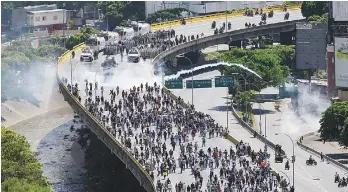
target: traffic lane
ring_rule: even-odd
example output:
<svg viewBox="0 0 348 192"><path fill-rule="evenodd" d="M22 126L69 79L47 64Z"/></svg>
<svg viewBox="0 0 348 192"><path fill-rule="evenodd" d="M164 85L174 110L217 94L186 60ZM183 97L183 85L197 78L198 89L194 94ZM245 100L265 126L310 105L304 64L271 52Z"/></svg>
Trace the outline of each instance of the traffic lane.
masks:
<svg viewBox="0 0 348 192"><path fill-rule="evenodd" d="M284 135L275 135L275 133L284 133L289 134L292 139L296 140L304 134L314 131L312 127L298 119L292 111L284 109L284 112L276 114L268 114L266 120L267 118L267 138L274 143L280 144L289 156L292 154L292 145L290 140ZM334 189L335 185L330 179L337 171L341 176L346 171L334 165L321 162L319 158L314 158L318 161L318 166L322 167L320 170L312 166L306 166L305 161L309 158L309 154L296 145L295 146L296 153L295 153L297 161L296 162L299 171L307 174L310 178L324 180L318 183L324 187L322 188L329 189ZM273 103L264 103L265 109L272 110ZM259 122L259 117L255 116L256 122ZM264 115L262 115L262 123L264 119ZM277 123L278 127L272 126ZM322 176L326 176L326 178L322 178ZM328 179L329 183L325 183Z"/></svg>
<svg viewBox="0 0 348 192"><path fill-rule="evenodd" d="M295 185L297 190L304 191L314 190L325 191L335 191L339 189L331 182L333 176L325 175L325 171L330 168L326 167L310 167L309 171L305 168L305 159L302 155L309 157L309 153L301 153L297 159L297 163L301 164L295 167ZM194 89L194 98L196 93L197 97L202 97L198 100L194 100L195 106L197 110L205 112L209 114L220 123L226 125L226 112L221 113L219 118L215 111L210 110L212 106L223 105L227 102L222 98L226 93L226 89L222 88L214 88L214 90L210 89ZM184 99L190 100L191 94L191 90L183 89L185 90L175 90L173 91ZM195 79L207 79L220 74L211 72L206 74L201 74L195 77ZM258 140L249 142L253 149L258 149L253 146L264 146ZM284 164L272 164L272 167L277 170L284 170ZM288 149L292 147L292 145L287 144L282 147L288 155L291 154ZM238 131L237 127L240 127L240 125L230 125L232 130ZM318 168L321 170L312 174L308 172ZM246 137L241 138L239 139L246 140L250 140L250 134ZM292 171L286 171L288 176L292 178ZM319 182L312 179L318 179L318 177L322 179ZM273 150L269 149L270 153L275 154ZM304 163L298 163L303 160ZM284 138L280 138L281 140L285 140ZM219 100L220 98L220 103L218 104Z"/></svg>
<svg viewBox="0 0 348 192"><path fill-rule="evenodd" d="M203 21L205 22L201 22L184 25L174 26L171 28L174 29L178 35L182 34L189 35L199 35L203 32L205 36L208 36L213 35L214 29L211 29L211 27L212 21ZM245 28L245 22L251 23L251 24L255 23L257 26L261 19L261 17L259 16L250 17L244 16L240 16L236 17L228 18L228 22L231 22L231 30L227 31L231 31ZM300 10L293 10L295 11L290 11L290 16L289 20L284 20L284 14L286 13L279 12L272 17L273 18L267 18L267 24L269 24L288 21L302 19L304 18ZM224 22L227 20L223 19L219 19L217 20L216 21L216 26L217 28L221 27ZM168 29L170 28L165 28Z"/></svg>

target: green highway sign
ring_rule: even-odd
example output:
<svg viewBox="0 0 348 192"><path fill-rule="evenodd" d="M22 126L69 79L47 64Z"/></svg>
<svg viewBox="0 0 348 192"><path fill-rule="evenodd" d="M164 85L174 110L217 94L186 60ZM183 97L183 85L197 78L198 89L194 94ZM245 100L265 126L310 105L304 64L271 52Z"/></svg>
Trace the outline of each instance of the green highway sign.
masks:
<svg viewBox="0 0 348 192"><path fill-rule="evenodd" d="M234 78L231 76L218 76L220 77L216 77L215 80L215 87L233 87L235 84Z"/></svg>
<svg viewBox="0 0 348 192"><path fill-rule="evenodd" d="M166 80L165 83L165 87L169 89L183 89L183 80L181 79L173 79L169 80Z"/></svg>
<svg viewBox="0 0 348 192"><path fill-rule="evenodd" d="M207 79L203 80L193 80L193 88L212 88L212 80L210 79ZM192 80L186 80L186 88L192 88Z"/></svg>

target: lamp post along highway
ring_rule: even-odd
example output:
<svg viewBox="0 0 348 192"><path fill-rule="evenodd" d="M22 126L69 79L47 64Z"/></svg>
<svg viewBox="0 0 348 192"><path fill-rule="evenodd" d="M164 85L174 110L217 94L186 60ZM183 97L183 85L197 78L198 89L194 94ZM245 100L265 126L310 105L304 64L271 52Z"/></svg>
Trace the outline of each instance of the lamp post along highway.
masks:
<svg viewBox="0 0 348 192"><path fill-rule="evenodd" d="M226 6L225 17L226 21L225 23L226 33L228 31L227 28L227 9L228 1L226 1Z"/></svg>
<svg viewBox="0 0 348 192"><path fill-rule="evenodd" d="M293 153L292 157L292 161L293 167L292 166L293 176L293 188L295 188L295 162L294 143L293 139L288 134L284 133L275 133L275 135L279 135L282 134L286 136L291 140L292 144L292 153Z"/></svg>
<svg viewBox="0 0 348 192"><path fill-rule="evenodd" d="M193 73L194 71L192 67L191 74L191 93L192 91L191 105L193 105L193 80L194 80L193 78L194 74ZM188 58L185 56L179 56L179 57L187 59L190 63L193 68L193 66L192 61Z"/></svg>

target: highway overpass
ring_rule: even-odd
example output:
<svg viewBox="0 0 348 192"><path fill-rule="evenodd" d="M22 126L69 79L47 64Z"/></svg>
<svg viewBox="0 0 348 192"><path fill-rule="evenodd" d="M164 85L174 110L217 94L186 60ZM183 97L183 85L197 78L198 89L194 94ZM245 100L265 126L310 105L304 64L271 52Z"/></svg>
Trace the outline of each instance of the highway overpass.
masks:
<svg viewBox="0 0 348 192"><path fill-rule="evenodd" d="M142 186L148 191L154 191L154 186L149 177L131 155L126 148L121 145L119 141L114 138L98 121L95 117L94 117L70 94L65 86L59 79L60 85L63 95L67 101L96 135L101 140L105 143L116 156L121 159L139 181ZM230 37L228 33L219 35L209 36L211 21L184 26L179 26L175 29L177 33L190 34L196 35L204 32L206 37L192 42L176 46L167 51L163 52L154 59L153 63L159 63L168 59L180 53L198 49L203 47L212 45L218 42L226 42ZM239 38L248 38L236 30L242 30L246 34L259 36L258 30L262 33L277 32L276 29L287 31L294 29L293 22L284 22L282 13L275 12L275 18L269 20L269 25L247 29L244 29L244 23L250 19L253 19L257 22L259 18L236 17L228 20L232 22L233 28L233 33ZM305 170L298 170L296 174L299 174L303 177L298 177L295 184L297 191L336 191L332 184L333 174L325 175L325 171L330 168L322 164L323 169L319 166L315 168L321 171L316 173L320 176L321 181L311 181L315 178L309 173L310 176L303 176L306 173L298 173ZM203 90L201 89L199 94L202 98L195 104L199 110L206 112L208 101L221 101L213 96L221 98L221 89L218 95L216 90L207 89ZM249 140L250 136L248 132L244 133L242 128L237 124L233 126L232 135L238 135L238 139ZM58 71L58 76L69 77L70 68L69 61L64 61ZM189 176L179 175L171 175L171 180L177 181L189 179ZM298 20L303 18L298 11L291 14L290 20ZM226 140L221 138L214 143L222 147L229 145ZM264 145L259 141L251 140L251 145L255 148ZM183 93L176 92L177 95L183 94L183 98L186 99L188 94L185 89ZM278 170L283 170L283 166L278 164L273 164ZM99 60L94 66L96 71L100 65ZM217 21L217 26L225 21L223 19ZM71 65L78 66L75 59ZM281 23L277 25L271 23ZM238 129L238 133L234 131ZM319 185L326 187L318 187ZM217 116L216 118L222 119ZM267 29L268 27L273 29Z"/></svg>

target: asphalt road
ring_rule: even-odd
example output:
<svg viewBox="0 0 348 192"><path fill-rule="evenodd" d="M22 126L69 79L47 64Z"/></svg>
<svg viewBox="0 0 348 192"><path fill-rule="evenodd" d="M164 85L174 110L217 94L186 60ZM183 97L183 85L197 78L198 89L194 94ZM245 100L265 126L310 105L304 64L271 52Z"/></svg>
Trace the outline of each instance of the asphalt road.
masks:
<svg viewBox="0 0 348 192"><path fill-rule="evenodd" d="M322 162L321 163L319 158L313 156L319 164L316 166L308 166L304 163L309 157L310 154L302 150L295 143L295 154L296 158L295 169L295 183L296 191L306 192L307 191L341 191L348 190L345 188L338 188L336 183L332 182L336 171L343 176L344 171L333 165ZM226 88L208 88L204 89L194 89L193 96L194 94L194 104L197 110L209 114L219 123L225 126L227 125L226 99ZM264 144L257 139L251 138L252 137L234 118L231 112L228 113L229 124L228 125L230 133L238 139L250 143L252 148L257 149ZM275 136L274 133L279 131L267 129L267 133L268 137L271 141L282 145L283 149L290 158L292 151L292 147L291 140L284 135ZM191 101L192 93L192 89L184 89L180 90L172 90L174 94L181 97L186 101ZM290 171L284 171L284 164L277 164L272 162L271 166L278 172L282 171L289 177L292 184L292 163ZM209 79L215 76L221 75L218 71L214 71L194 76L194 79ZM284 133L292 133L291 129L298 130L296 126L287 125L288 131ZM269 149L272 159L274 152L273 150ZM297 125L296 121L294 118L293 120L294 125ZM293 140L297 140L298 138L294 136ZM189 80L192 78L186 78ZM273 125L268 125L269 127Z"/></svg>
<svg viewBox="0 0 348 192"><path fill-rule="evenodd" d="M335 167L325 163L319 162L317 167L306 166L305 161L310 154L296 148L295 181L296 191L306 192L307 191L342 191L333 182L334 172L339 170ZM115 56L121 64L115 72L115 76L111 81L100 84L105 86L105 92L109 89L119 86L122 89L128 89L135 85L146 82L150 83L155 81L160 82L161 77L155 77L152 72L151 64L150 60L143 61L137 64L129 63L125 60L122 62L119 56ZM215 88L211 89L198 89L194 90L194 104L198 110L209 114L222 125L227 125L226 120L226 114L225 99L223 98L226 94L226 88ZM100 64L103 60L105 56L101 56L99 60L91 64L79 63L76 59L71 62L75 81L82 85L82 81L87 78L90 81L94 81L95 77L100 83L103 77L99 74ZM258 149L263 145L259 140L251 138L250 134L236 122L231 113L229 113L229 129L230 133L240 139L249 143L254 149ZM197 23L191 24L184 26L177 26L173 27L177 34L195 35L203 32L205 36L214 34L211 28L211 21ZM257 16L255 17L236 17L227 19L232 23L232 30L244 28L245 22L258 23L261 17ZM278 136L270 139L276 143L281 143L287 154L291 154L291 146L290 141L282 135ZM191 101L191 90L182 89L184 90L175 90L174 93L187 101ZM284 13L279 12L275 12L274 18L267 18L267 23L283 22ZM285 172L287 176L291 179L292 175L292 171L284 171L284 164L277 164L273 163L272 166L277 170ZM224 148L233 144L227 142L223 139L214 140L214 144ZM64 64L61 70L65 77L70 77L70 64ZM300 11L290 11L290 20L303 18ZM177 177L172 176L173 181L180 180L187 180L186 184L191 182L190 178L179 174ZM200 78L202 79L211 77L219 74L213 72L203 74L195 77L195 79ZM221 26L225 19L216 20L217 27Z"/></svg>

